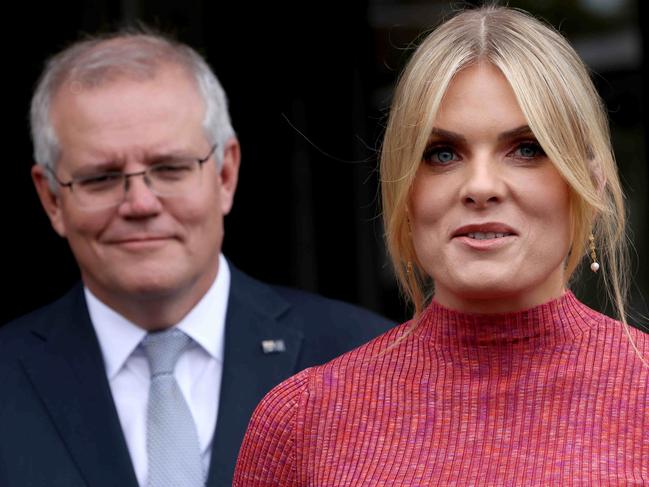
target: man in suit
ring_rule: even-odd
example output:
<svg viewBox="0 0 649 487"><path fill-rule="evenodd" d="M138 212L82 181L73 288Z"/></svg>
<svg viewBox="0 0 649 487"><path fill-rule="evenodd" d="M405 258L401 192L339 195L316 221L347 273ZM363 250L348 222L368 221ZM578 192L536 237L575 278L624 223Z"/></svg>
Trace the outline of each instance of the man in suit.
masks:
<svg viewBox="0 0 649 487"><path fill-rule="evenodd" d="M326 361L387 329L386 321L359 308L293 290L265 285L238 271L222 256L223 218L231 209L237 182L240 154L222 88L204 60L189 47L153 34L124 33L77 43L49 60L32 100L31 119L36 161L31 173L37 192L56 232L67 240L81 270L82 282L60 300L0 328L0 486L87 486L230 485L238 449L254 406L271 387L305 367Z"/></svg>

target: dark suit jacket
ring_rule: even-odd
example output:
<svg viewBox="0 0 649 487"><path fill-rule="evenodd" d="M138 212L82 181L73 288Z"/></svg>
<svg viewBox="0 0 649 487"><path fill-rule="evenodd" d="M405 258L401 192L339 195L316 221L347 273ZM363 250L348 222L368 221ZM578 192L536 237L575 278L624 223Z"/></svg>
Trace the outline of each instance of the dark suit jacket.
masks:
<svg viewBox="0 0 649 487"><path fill-rule="evenodd" d="M136 487L137 483L108 383L98 342L89 317L81 284L57 301L0 328L0 487L40 486L55 487ZM388 328L387 320L356 307L287 288L269 286L252 279L231 266L232 275L225 333L225 354L217 424L213 440L208 486L230 486L237 454L251 413L264 394L282 380L308 366L324 362L364 342ZM284 340L286 351L264 354L260 341L268 339Z"/></svg>

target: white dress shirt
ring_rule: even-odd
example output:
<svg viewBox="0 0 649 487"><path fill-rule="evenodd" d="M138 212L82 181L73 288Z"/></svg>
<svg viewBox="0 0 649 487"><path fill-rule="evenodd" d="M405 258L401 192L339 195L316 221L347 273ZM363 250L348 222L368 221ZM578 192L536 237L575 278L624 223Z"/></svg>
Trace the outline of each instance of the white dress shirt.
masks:
<svg viewBox="0 0 649 487"><path fill-rule="evenodd" d="M216 423L222 372L225 322L230 283L230 271L225 258L221 254L217 278L197 305L175 326L193 339L192 346L181 355L176 365L174 374L195 421L204 467L207 473L211 454L212 439ZM85 294L91 320L96 332L102 353L108 379L119 418L139 484L145 487L147 478L146 421L150 375L148 362L140 344L147 331L132 323L97 299L86 287Z"/></svg>

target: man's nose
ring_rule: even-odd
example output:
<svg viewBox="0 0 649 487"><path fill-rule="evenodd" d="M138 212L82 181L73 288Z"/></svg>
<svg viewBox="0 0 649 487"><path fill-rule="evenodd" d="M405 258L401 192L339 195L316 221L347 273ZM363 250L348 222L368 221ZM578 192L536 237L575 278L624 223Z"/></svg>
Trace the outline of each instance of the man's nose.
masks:
<svg viewBox="0 0 649 487"><path fill-rule="evenodd" d="M123 216L133 216L137 217L148 216L156 214L161 210L162 206L159 197L152 191L147 175L143 172L131 174L126 177L124 183L124 199L120 205L120 213Z"/></svg>
<svg viewBox="0 0 649 487"><path fill-rule="evenodd" d="M462 202L466 205L472 207L481 208L501 202L504 198L506 193L506 186L499 162L492 157L488 156L479 156L470 161L465 167L465 177L461 191Z"/></svg>

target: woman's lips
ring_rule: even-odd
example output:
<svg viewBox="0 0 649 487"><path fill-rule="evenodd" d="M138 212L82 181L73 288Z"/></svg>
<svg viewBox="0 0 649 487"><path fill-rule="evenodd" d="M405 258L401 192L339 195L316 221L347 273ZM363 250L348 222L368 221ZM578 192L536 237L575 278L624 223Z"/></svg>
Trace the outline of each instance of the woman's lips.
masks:
<svg viewBox="0 0 649 487"><path fill-rule="evenodd" d="M500 222L486 222L484 223L473 223L459 227L452 232L452 237L466 236L473 235L477 235L483 238L485 234L494 234L515 235L518 233L510 226ZM489 237L493 239L493 236Z"/></svg>
<svg viewBox="0 0 649 487"><path fill-rule="evenodd" d="M494 249L502 247L512 242L517 236L516 232L510 226L500 222L487 222L489 223L471 224L462 226L455 230L452 235L452 239L471 248L481 250Z"/></svg>
<svg viewBox="0 0 649 487"><path fill-rule="evenodd" d="M512 234L508 234L501 237L485 238L478 239L467 236L462 236L454 237L453 241L457 242L465 246L478 250L491 250L501 248L513 242L518 237Z"/></svg>
<svg viewBox="0 0 649 487"><path fill-rule="evenodd" d="M513 234L506 232L470 232L467 236L472 239L481 240L485 240L497 238L502 238Z"/></svg>

